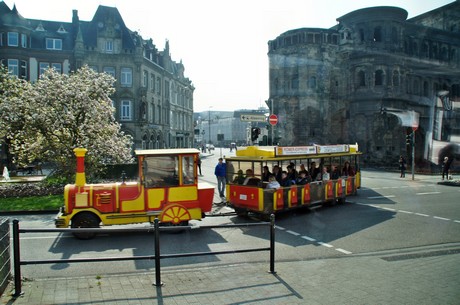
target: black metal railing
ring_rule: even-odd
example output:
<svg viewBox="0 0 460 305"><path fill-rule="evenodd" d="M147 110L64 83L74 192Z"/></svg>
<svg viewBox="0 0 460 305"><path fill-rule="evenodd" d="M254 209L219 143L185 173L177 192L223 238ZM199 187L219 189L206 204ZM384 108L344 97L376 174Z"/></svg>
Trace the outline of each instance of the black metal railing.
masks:
<svg viewBox="0 0 460 305"><path fill-rule="evenodd" d="M11 267L10 246L10 225L8 219L4 219L0 218L0 295L2 295L8 284L11 274Z"/></svg>
<svg viewBox="0 0 460 305"><path fill-rule="evenodd" d="M31 265L61 263L96 262L107 261L144 260L155 260L155 286L161 286L161 259L170 258L176 258L196 256L216 255L266 251L270 251L270 268L269 272L273 274L276 273L274 264L275 250L275 216L272 214L269 222L217 225L166 227L159 227L159 219L155 219L153 227L145 228L104 229L100 228L51 229L25 229L19 228L19 220L13 220L13 226L12 230L13 240L14 266L14 279L15 291L14 296L18 296L22 294L21 281L21 265ZM83 258L65 259L31 260L21 260L20 249L20 233L42 233L44 232L89 233L105 233L152 232L154 233L154 255L115 257ZM269 247L219 251L199 252L168 254L162 255L160 251L160 231L177 231L187 229L203 229L224 228L247 227L252 227L254 226L270 226L270 243Z"/></svg>

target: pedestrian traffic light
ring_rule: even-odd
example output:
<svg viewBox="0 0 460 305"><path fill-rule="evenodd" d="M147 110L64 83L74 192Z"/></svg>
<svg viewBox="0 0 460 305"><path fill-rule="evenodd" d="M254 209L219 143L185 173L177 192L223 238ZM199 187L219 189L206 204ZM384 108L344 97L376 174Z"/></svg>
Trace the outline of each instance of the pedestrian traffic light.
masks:
<svg viewBox="0 0 460 305"><path fill-rule="evenodd" d="M253 141L257 140L258 137L260 133L260 128L256 127L252 127L251 130L251 140Z"/></svg>
<svg viewBox="0 0 460 305"><path fill-rule="evenodd" d="M406 134L406 145L412 145L412 134L408 134L407 136Z"/></svg>

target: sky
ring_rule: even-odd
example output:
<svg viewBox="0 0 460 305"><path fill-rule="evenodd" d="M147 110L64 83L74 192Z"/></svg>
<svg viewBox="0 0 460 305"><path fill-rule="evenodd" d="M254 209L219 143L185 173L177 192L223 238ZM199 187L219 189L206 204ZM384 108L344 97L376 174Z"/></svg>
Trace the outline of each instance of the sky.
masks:
<svg viewBox="0 0 460 305"><path fill-rule="evenodd" d="M268 41L289 30L306 27L319 28L329 28L337 24L336 19L352 11L366 7L381 6L397 6L406 10L410 18L455 1L453 0L315 0L162 0L26 0L3 0L12 10L14 3L20 13L24 18L71 22L73 9L77 9L80 20L91 21L99 5L117 7L127 27L133 31L138 31L144 39L152 39L158 50L162 51L168 39L171 57L176 62L182 61L185 68L185 76L189 78L195 87L194 98L194 111L198 112L210 110L217 111L244 109L256 109L264 105L269 96L268 83Z"/></svg>

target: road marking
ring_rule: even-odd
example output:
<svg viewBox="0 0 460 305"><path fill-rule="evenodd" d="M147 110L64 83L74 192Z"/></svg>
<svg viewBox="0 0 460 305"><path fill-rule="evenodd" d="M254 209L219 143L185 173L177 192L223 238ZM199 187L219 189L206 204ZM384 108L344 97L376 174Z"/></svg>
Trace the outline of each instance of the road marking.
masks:
<svg viewBox="0 0 460 305"><path fill-rule="evenodd" d="M425 217L429 217L429 215L420 213L413 213L416 215Z"/></svg>
<svg viewBox="0 0 460 305"><path fill-rule="evenodd" d="M315 242L316 240L316 239L306 236L302 236L300 237L309 241Z"/></svg>
<svg viewBox="0 0 460 305"><path fill-rule="evenodd" d="M352 254L352 252L339 248L334 249L345 254Z"/></svg>
<svg viewBox="0 0 460 305"><path fill-rule="evenodd" d="M396 211L396 209L384 207L380 207L380 209L391 211Z"/></svg>
<svg viewBox="0 0 460 305"><path fill-rule="evenodd" d="M438 194L441 192L424 192L422 193L416 193L416 195L427 195L434 194Z"/></svg>
<svg viewBox="0 0 460 305"><path fill-rule="evenodd" d="M403 210L398 210L398 212L409 214L413 214L414 212L407 211Z"/></svg>
<svg viewBox="0 0 460 305"><path fill-rule="evenodd" d="M286 231L286 232L296 236L299 236L300 234L296 232L289 230Z"/></svg>
<svg viewBox="0 0 460 305"><path fill-rule="evenodd" d="M280 230L287 230L285 228L277 225L274 227Z"/></svg>
<svg viewBox="0 0 460 305"><path fill-rule="evenodd" d="M392 195L388 195L386 196L376 196L366 197L369 199L375 199L388 198L392 198L396 196Z"/></svg>
<svg viewBox="0 0 460 305"><path fill-rule="evenodd" d="M459 223L460 223L460 220L454 220L454 222Z"/></svg>
<svg viewBox="0 0 460 305"><path fill-rule="evenodd" d="M319 244L326 247L332 248L335 247L327 243L321 242L316 242Z"/></svg>
<svg viewBox="0 0 460 305"><path fill-rule="evenodd" d="M450 219L437 216L433 216L433 218L437 219L450 221Z"/></svg>

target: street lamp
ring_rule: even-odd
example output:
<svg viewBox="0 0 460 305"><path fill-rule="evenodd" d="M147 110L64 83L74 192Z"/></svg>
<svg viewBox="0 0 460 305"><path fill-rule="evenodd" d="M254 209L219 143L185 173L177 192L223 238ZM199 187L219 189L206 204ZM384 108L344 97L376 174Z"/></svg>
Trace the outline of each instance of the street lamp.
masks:
<svg viewBox="0 0 460 305"><path fill-rule="evenodd" d="M210 106L208 112L208 125L209 131L208 135L209 139L208 143L211 144L211 110L212 106Z"/></svg>

